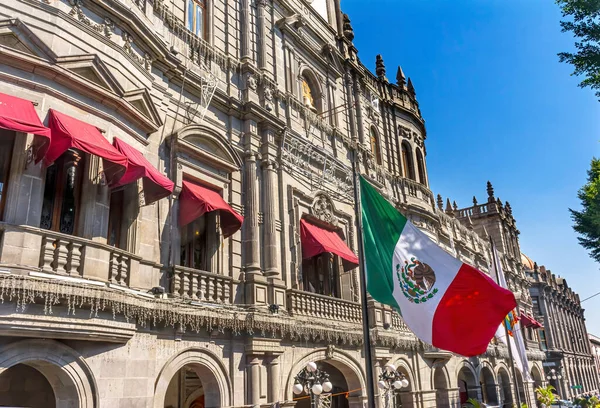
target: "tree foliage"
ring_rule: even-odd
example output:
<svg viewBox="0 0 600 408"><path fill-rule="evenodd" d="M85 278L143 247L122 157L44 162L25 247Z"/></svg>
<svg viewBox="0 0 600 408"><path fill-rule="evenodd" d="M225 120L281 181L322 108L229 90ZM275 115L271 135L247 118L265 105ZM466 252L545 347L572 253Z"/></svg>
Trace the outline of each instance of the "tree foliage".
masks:
<svg viewBox="0 0 600 408"><path fill-rule="evenodd" d="M582 207L582 211L569 210L571 214L574 224L573 229L580 235L578 238L580 244L589 251L591 257L600 263L600 159L593 158L591 163L591 167L588 171L588 176L587 183L579 190L578 194Z"/></svg>
<svg viewBox="0 0 600 408"><path fill-rule="evenodd" d="M549 407L554 403L556 399L556 395L554 393L555 388L551 385L544 387L538 387L535 391L539 403L544 406Z"/></svg>
<svg viewBox="0 0 600 408"><path fill-rule="evenodd" d="M572 32L577 39L575 43L576 52L572 53L568 52L562 52L558 54L560 62L566 62L573 65L574 69L573 75L584 76L583 81L578 85L581 87L588 87L596 91L596 96L600 98L600 0L556 0L556 3L561 7L563 17L567 17L568 20L560 22L563 32Z"/></svg>

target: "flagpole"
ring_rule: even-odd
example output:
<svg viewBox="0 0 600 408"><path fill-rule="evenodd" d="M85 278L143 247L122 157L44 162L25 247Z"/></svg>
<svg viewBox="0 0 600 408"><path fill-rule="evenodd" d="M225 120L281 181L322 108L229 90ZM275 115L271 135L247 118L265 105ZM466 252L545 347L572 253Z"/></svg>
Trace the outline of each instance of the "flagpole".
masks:
<svg viewBox="0 0 600 408"><path fill-rule="evenodd" d="M367 288L364 259L364 248L362 222L360 203L360 197L358 189L358 174L356 161L357 159L357 150L355 146L352 150L352 163L354 204L357 232L360 282L361 290L362 319L363 325L364 349L366 363L367 389L367 407L371 408L375 408L375 390L370 330L369 317L367 303Z"/></svg>
<svg viewBox="0 0 600 408"><path fill-rule="evenodd" d="M518 388L517 379L517 372L510 342L510 338L507 326L503 321L503 325L505 330L505 336L508 349L509 358L513 375L514 381L514 389L519 408L521 407L521 402ZM493 240L491 236L489 236L492 251L492 258L494 263L494 267L496 272L496 278L498 286L502 286L500 280L498 263L499 261L496 256L495 245Z"/></svg>

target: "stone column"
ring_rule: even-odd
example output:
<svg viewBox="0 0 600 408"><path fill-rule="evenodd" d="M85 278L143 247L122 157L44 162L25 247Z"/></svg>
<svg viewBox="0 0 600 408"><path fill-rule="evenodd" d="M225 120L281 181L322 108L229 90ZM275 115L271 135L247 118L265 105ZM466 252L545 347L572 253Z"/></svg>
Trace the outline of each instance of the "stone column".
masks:
<svg viewBox="0 0 600 408"><path fill-rule="evenodd" d="M262 161L264 187L263 192L263 214L264 218L263 229L263 239L264 257L265 275L269 277L278 277L279 273L277 258L278 251L277 250L278 241L276 225L276 219L278 204L277 162L268 159Z"/></svg>
<svg viewBox="0 0 600 408"><path fill-rule="evenodd" d="M279 355L272 355L268 367L268 385L269 383L268 392L268 402L270 403L279 402L281 397L280 394L280 372Z"/></svg>
<svg viewBox="0 0 600 408"><path fill-rule="evenodd" d="M206 214L207 250L206 263L205 267L207 271L217 274L222 274L223 272L219 266L219 250L221 247L221 238L220 219L219 212L215 211Z"/></svg>
<svg viewBox="0 0 600 408"><path fill-rule="evenodd" d="M266 14L267 8L270 3L270 0L256 0L257 10L257 41L258 57L257 57L259 69L266 70L267 66L267 27Z"/></svg>
<svg viewBox="0 0 600 408"><path fill-rule="evenodd" d="M354 84L354 97L356 105L356 109L351 109L356 111L357 125L358 129L358 138L360 143L364 144L365 140L363 118L362 111L362 99L361 97L362 85L355 77Z"/></svg>
<svg viewBox="0 0 600 408"><path fill-rule="evenodd" d="M251 274L260 273L259 233L258 214L258 192L256 168L256 153L247 150L245 160L245 186L244 239L243 243L245 259L244 262L245 269L247 274Z"/></svg>
<svg viewBox="0 0 600 408"><path fill-rule="evenodd" d="M251 15L250 10L251 4L251 0L241 0L241 14L240 18L241 22L241 31L240 35L241 47L241 60L244 61L248 60L252 60L251 49Z"/></svg>
<svg viewBox="0 0 600 408"><path fill-rule="evenodd" d="M259 357L255 356L247 356L248 362L247 368L248 380L248 403L251 405L256 406L260 405L260 367L261 361Z"/></svg>

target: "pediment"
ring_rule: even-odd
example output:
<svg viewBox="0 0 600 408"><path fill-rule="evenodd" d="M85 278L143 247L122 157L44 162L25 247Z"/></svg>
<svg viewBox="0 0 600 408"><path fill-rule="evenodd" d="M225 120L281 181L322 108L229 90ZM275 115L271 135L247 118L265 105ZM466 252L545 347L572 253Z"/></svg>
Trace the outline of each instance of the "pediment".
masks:
<svg viewBox="0 0 600 408"><path fill-rule="evenodd" d="M125 92L122 97L144 116L159 126L162 125L162 121L160 117L159 113L147 89L143 88Z"/></svg>
<svg viewBox="0 0 600 408"><path fill-rule="evenodd" d="M56 55L19 19L0 20L0 46L6 47L12 50L51 61L56 61Z"/></svg>
<svg viewBox="0 0 600 408"><path fill-rule="evenodd" d="M58 65L72 72L85 80L90 82L104 89L121 96L125 92L118 82L98 56L90 54L76 56L60 57L57 62Z"/></svg>

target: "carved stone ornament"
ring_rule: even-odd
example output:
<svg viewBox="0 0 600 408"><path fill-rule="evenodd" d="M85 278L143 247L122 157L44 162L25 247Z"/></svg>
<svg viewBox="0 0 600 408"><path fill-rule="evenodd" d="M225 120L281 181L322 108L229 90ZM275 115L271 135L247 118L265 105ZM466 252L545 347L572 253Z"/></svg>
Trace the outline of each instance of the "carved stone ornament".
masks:
<svg viewBox="0 0 600 408"><path fill-rule="evenodd" d="M313 214L319 219L332 225L336 225L337 221L333 213L333 205L331 201L324 195L319 195L315 202L313 206Z"/></svg>
<svg viewBox="0 0 600 408"><path fill-rule="evenodd" d="M69 15L75 18L95 31L101 34L110 39L112 34L114 31L114 24L110 18L104 18L104 22L101 24L95 23L87 17L84 13L82 6L83 5L82 0L70 0L70 4L72 5L72 9L70 10Z"/></svg>
<svg viewBox="0 0 600 408"><path fill-rule="evenodd" d="M327 347L325 354L326 358L326 359L330 360L334 359L335 355L335 347L333 344L329 344Z"/></svg>
<svg viewBox="0 0 600 408"><path fill-rule="evenodd" d="M134 50L132 45L133 43L133 38L130 34L125 31L122 31L122 38L124 42L123 49L127 55L128 55L137 63L142 66L147 70L150 70L152 65L152 60L149 54L145 52L143 56L138 55Z"/></svg>
<svg viewBox="0 0 600 408"><path fill-rule="evenodd" d="M248 75L246 83L247 83L248 88L254 91L256 91L258 84L257 78L253 75Z"/></svg>
<svg viewBox="0 0 600 408"><path fill-rule="evenodd" d="M411 139L412 135L411 130L407 128L400 125L398 129L398 131L401 137L406 139L409 140Z"/></svg>
<svg viewBox="0 0 600 408"><path fill-rule="evenodd" d="M270 87L266 87L264 90L264 94L265 100L270 101L274 100L273 99L273 91Z"/></svg>
<svg viewBox="0 0 600 408"><path fill-rule="evenodd" d="M355 36L354 33L349 16L347 14L343 14L343 33L345 38L352 42Z"/></svg>

